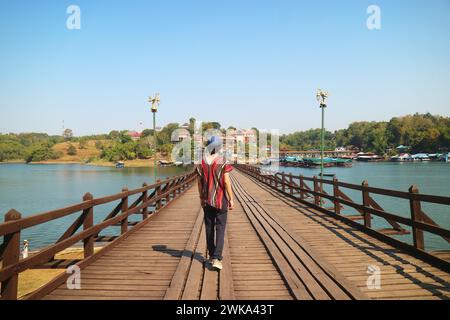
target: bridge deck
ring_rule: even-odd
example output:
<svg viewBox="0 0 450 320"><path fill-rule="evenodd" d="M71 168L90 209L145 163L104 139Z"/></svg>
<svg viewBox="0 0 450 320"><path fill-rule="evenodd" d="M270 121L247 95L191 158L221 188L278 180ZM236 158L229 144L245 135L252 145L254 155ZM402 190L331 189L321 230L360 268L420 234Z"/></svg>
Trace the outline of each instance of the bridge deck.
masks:
<svg viewBox="0 0 450 320"><path fill-rule="evenodd" d="M206 256L206 248L202 215L195 186L153 218L148 223L81 271L81 290L67 290L65 283L44 298L49 299L365 299L369 298L382 299L447 299L450 295L450 275L428 264L346 225L325 214L294 201L238 172L234 171L232 176L237 200L236 208L228 215L228 226L224 256L225 268L220 273L204 268L203 261ZM368 265L378 266L381 270L381 289L370 290L366 287Z"/></svg>

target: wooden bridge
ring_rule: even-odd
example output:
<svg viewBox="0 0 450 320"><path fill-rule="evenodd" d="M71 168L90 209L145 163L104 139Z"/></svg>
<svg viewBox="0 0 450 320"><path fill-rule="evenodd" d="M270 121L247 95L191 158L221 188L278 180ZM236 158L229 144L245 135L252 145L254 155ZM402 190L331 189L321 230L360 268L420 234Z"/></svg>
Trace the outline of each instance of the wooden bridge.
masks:
<svg viewBox="0 0 450 320"><path fill-rule="evenodd" d="M278 153L281 157L286 156L299 156L307 158L320 158L321 152L320 150L306 150L302 151L288 150L282 150ZM350 156L355 154L355 150L324 150L324 156L327 157L333 157L333 158L346 156Z"/></svg>
<svg viewBox="0 0 450 320"><path fill-rule="evenodd" d="M195 183L196 177L193 172L134 190L125 189L117 195L95 199L89 194L85 195L81 204L24 218L14 209L6 214L4 223L0 225L2 267L0 273L1 299L17 299L18 275L31 268L66 268L70 265L77 265L80 269L81 288L69 290L66 282L70 274L63 273L32 293L18 298L25 299L206 299L210 300L257 299L267 300L282 299L328 300L371 299L448 299L450 295L450 252L426 252L424 232L431 233L450 240L450 231L439 226L421 209L421 203L428 202L443 206L450 206L450 198L418 194L416 187L404 192L369 187L367 183L355 185L342 182L282 174L265 174L258 168L241 165L231 173L236 199L236 208L229 213L224 252L224 269L219 272L205 268L203 261L207 258L202 212ZM56 243L25 259L20 259L20 233L24 229L74 214L82 212ZM407 218L387 212L372 198L373 194L388 196L409 201L411 217ZM56 253L83 241L84 260L55 260ZM116 206L101 222L94 224L94 215L100 206L116 202ZM373 215L385 219L391 227L376 231L371 225ZM362 204L355 202L343 192L346 188L362 192ZM120 236L99 235L102 230L116 225L120 230ZM94 251L95 242L108 241L101 250ZM137 223L128 221L133 214L143 218ZM400 237L413 237L412 244L400 241ZM357 214L349 214L344 211L351 208ZM332 188L332 192L326 192L325 184Z"/></svg>

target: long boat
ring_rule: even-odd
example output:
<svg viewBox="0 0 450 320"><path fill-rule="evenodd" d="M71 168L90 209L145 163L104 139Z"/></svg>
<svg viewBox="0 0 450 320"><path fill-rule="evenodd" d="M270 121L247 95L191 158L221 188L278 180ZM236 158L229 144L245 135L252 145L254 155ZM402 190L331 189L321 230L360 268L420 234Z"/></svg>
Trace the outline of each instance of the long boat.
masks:
<svg viewBox="0 0 450 320"><path fill-rule="evenodd" d="M397 155L390 158L391 161L398 162L408 162L413 160L413 158L410 154L406 153L402 153L402 154Z"/></svg>
<svg viewBox="0 0 450 320"><path fill-rule="evenodd" d="M370 152L371 153L364 153L360 152L362 153L358 153L356 159L357 161L368 162L373 162L380 161L384 160L384 158L380 156Z"/></svg>
<svg viewBox="0 0 450 320"><path fill-rule="evenodd" d="M430 158L428 154L424 153L417 153L419 154L415 154L411 156L413 161L430 161Z"/></svg>

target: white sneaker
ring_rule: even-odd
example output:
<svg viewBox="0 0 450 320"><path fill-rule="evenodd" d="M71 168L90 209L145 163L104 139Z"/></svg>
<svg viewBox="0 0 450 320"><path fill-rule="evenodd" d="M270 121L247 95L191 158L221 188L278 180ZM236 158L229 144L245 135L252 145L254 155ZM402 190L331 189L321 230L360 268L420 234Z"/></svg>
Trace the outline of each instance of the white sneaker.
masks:
<svg viewBox="0 0 450 320"><path fill-rule="evenodd" d="M212 266L214 268L219 269L217 270L222 270L223 266L222 262L218 259L213 259Z"/></svg>

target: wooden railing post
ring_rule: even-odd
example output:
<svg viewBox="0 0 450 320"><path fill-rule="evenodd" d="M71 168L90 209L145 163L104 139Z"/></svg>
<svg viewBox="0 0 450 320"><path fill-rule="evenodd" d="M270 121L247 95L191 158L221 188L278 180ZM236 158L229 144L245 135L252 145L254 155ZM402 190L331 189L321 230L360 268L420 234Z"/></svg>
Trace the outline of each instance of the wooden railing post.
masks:
<svg viewBox="0 0 450 320"><path fill-rule="evenodd" d="M367 190L368 184L367 180L364 180L362 183L362 194L363 206L365 207L369 207L370 205L369 193ZM371 228L371 214L365 210L364 211L364 223L365 227L370 228Z"/></svg>
<svg viewBox="0 0 450 320"><path fill-rule="evenodd" d="M304 180L303 175L300 175L299 178L300 193L300 197L303 201L305 197L304 188Z"/></svg>
<svg viewBox="0 0 450 320"><path fill-rule="evenodd" d="M284 172L283 172L281 176L282 177L281 180L282 178L281 184L282 182L282 190L285 194L286 190L286 181L285 176L286 176Z"/></svg>
<svg viewBox="0 0 450 320"><path fill-rule="evenodd" d="M339 196L339 191L338 180L335 176L333 179L333 187L334 205L334 210L335 214L340 214L340 204L338 200Z"/></svg>
<svg viewBox="0 0 450 320"><path fill-rule="evenodd" d="M273 176L274 178L274 183L275 189L279 190L278 189L278 176L276 172Z"/></svg>
<svg viewBox="0 0 450 320"><path fill-rule="evenodd" d="M122 199L121 213L124 214L128 209L128 194ZM127 217L121 221L121 234L123 234L127 232L128 230L128 217ZM122 192L126 192L128 193L128 187L127 189L126 187L122 189Z"/></svg>
<svg viewBox="0 0 450 320"><path fill-rule="evenodd" d="M290 192L291 197L294 194L293 189L293 176L291 172L289 175L289 182L290 188L289 186Z"/></svg>
<svg viewBox="0 0 450 320"><path fill-rule="evenodd" d="M177 194L178 194L178 190L176 189L178 185L179 178L176 178L174 181L173 187L174 189L172 192L172 197L175 198L176 198Z"/></svg>
<svg viewBox="0 0 450 320"><path fill-rule="evenodd" d="M158 185L156 188L155 196L158 197L160 196L161 192L161 185ZM158 199L156 202L156 210L159 210L161 207L161 199ZM159 179L158 178L157 183L159 183L162 181Z"/></svg>
<svg viewBox="0 0 450 320"><path fill-rule="evenodd" d="M85 215L84 219L83 220L83 230L86 230L92 227L94 222L93 211L93 206L92 206L85 210L84 209L83 215ZM94 235L92 235L83 240L84 252L84 258L86 258L94 254ZM90 193L86 193L83 197L83 201L88 201L93 200L93 195Z"/></svg>
<svg viewBox="0 0 450 320"><path fill-rule="evenodd" d="M414 222L422 222L421 206L420 201L413 198L413 195L419 193L418 187L413 185L409 189L409 193L411 194L410 201L410 208L412 223L413 221L412 231L414 247L418 249L425 250L424 240L424 236L423 231L415 226Z"/></svg>
<svg viewBox="0 0 450 320"><path fill-rule="evenodd" d="M13 265L19 262L20 256L20 231L18 231L13 233L4 235L4 245L5 247L3 256L2 267L4 268L8 266ZM16 300L18 292L18 274L14 273L13 275L1 282L1 300ZM21 214L13 209L6 214L4 218L5 222L21 219Z"/></svg>
<svg viewBox="0 0 450 320"><path fill-rule="evenodd" d="M142 218L144 221L147 217L148 219L148 206L145 206L142 211ZM148 191L147 189L143 192L142 197L142 202L143 204L147 201L148 197ZM148 186L147 183L143 183L143 187L146 188Z"/></svg>
<svg viewBox="0 0 450 320"><path fill-rule="evenodd" d="M176 182L177 187L181 186L180 185L180 182L182 178L178 178L180 179L177 179L177 184ZM182 188L177 188L176 192L178 195L181 194L181 189Z"/></svg>
<svg viewBox="0 0 450 320"><path fill-rule="evenodd" d="M319 192L319 188L317 180L317 176L313 176L313 184L314 192L317 193ZM314 194L314 201L315 205L319 206L321 201L320 196Z"/></svg>
<svg viewBox="0 0 450 320"><path fill-rule="evenodd" d="M167 205L170 201L170 188L172 187L169 177L167 177L166 182L166 190L167 194L165 198L165 204Z"/></svg>

